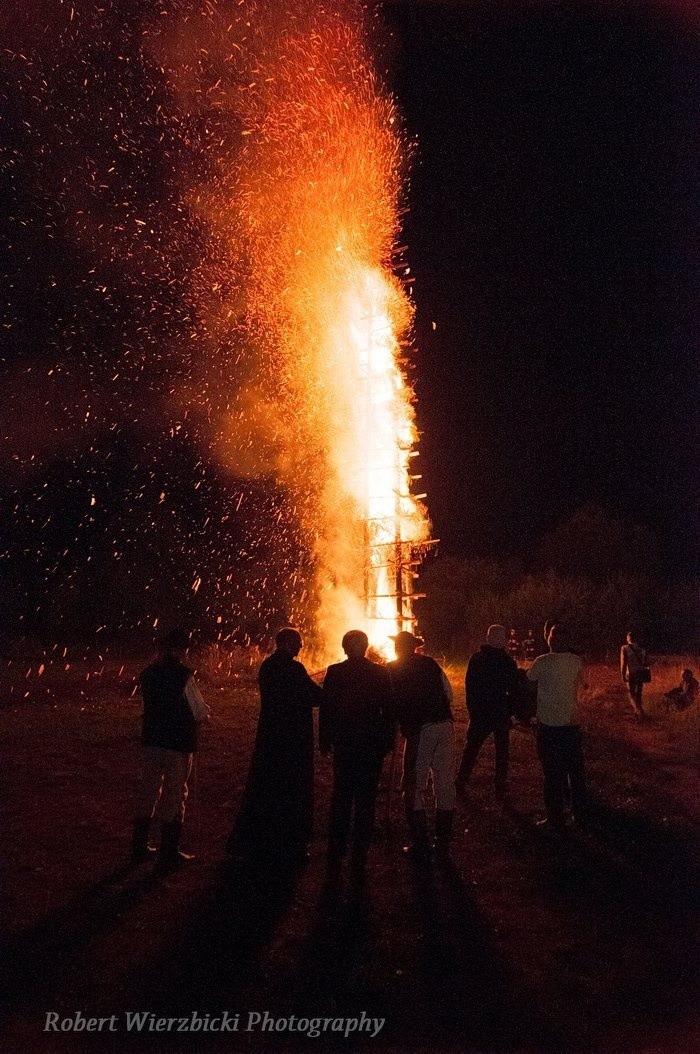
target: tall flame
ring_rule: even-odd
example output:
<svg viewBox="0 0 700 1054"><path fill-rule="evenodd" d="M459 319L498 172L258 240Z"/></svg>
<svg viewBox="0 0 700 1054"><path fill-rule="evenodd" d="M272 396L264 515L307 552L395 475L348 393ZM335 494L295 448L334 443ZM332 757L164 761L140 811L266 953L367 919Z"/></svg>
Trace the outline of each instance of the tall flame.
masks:
<svg viewBox="0 0 700 1054"><path fill-rule="evenodd" d="M401 367L401 342L410 328L412 307L392 268L401 188L401 145L393 101L379 85L367 56L360 7L344 2L333 12L319 11L313 3L288 29L276 32L274 24L259 24L259 82L248 96L246 152L241 183L252 264L250 302L254 312L274 333L303 462L309 500L301 503L303 523L315 542L318 634L326 652L337 651L340 635L349 628L365 628L374 644L385 649L390 634L412 625L412 548L428 537L426 510L410 492L409 462L416 438L412 397Z"/></svg>
<svg viewBox="0 0 700 1054"><path fill-rule="evenodd" d="M214 226L218 244L226 241L245 298L248 333L253 334L266 380L265 397L278 450L275 470L296 511L302 535L312 551L315 570L311 596L320 653L337 654L343 631L364 627L375 645L385 650L390 633L414 625L411 596L415 557L429 530L425 507L411 494L409 464L417 439L411 393L401 365L412 318L412 305L395 274L404 152L394 102L377 80L367 46L363 9L355 0L335 0L327 6L303 0L286 10L284 3L244 3L207 4L207 30L194 31L192 20L178 39L179 85L188 109L198 97L240 130L240 145L227 164L220 162L217 186L209 192L198 186L189 203ZM231 434L241 429L239 417L231 422Z"/></svg>

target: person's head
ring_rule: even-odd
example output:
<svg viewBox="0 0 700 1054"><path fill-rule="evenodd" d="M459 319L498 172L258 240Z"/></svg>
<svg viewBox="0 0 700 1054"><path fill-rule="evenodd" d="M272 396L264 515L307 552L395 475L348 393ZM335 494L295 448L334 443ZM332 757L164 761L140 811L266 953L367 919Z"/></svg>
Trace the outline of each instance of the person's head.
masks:
<svg viewBox="0 0 700 1054"><path fill-rule="evenodd" d="M171 630L164 635L159 642L158 650L161 656L166 659L178 661L184 657L188 650L190 642L189 634L181 629L177 628Z"/></svg>
<svg viewBox="0 0 700 1054"><path fill-rule="evenodd" d="M528 638L534 638L534 630L532 629L528 629Z"/></svg>
<svg viewBox="0 0 700 1054"><path fill-rule="evenodd" d="M569 641L568 634L564 626L560 624L552 624L549 633L547 642L551 652L564 652L569 650Z"/></svg>
<svg viewBox="0 0 700 1054"><path fill-rule="evenodd" d="M414 654L416 650L424 644L423 639L408 631L401 631L389 639L393 639L397 659L404 659L409 657Z"/></svg>
<svg viewBox="0 0 700 1054"><path fill-rule="evenodd" d="M301 650L303 643L301 635L297 630L290 627L285 627L276 634L275 641L277 649L286 653L295 658Z"/></svg>
<svg viewBox="0 0 700 1054"><path fill-rule="evenodd" d="M352 630L345 633L342 639L342 646L343 650L349 659L358 659L364 657L369 646L369 642L367 634L360 630Z"/></svg>
<svg viewBox="0 0 700 1054"><path fill-rule="evenodd" d="M632 644L636 643L637 639L637 634L634 629L630 629L626 635L626 639L627 643Z"/></svg>
<svg viewBox="0 0 700 1054"><path fill-rule="evenodd" d="M692 683L694 679L694 675L692 669L684 669L682 673L682 681L688 683Z"/></svg>
<svg viewBox="0 0 700 1054"><path fill-rule="evenodd" d="M500 624L493 624L487 629L486 639L488 644L494 648L505 649L507 640L505 627Z"/></svg>

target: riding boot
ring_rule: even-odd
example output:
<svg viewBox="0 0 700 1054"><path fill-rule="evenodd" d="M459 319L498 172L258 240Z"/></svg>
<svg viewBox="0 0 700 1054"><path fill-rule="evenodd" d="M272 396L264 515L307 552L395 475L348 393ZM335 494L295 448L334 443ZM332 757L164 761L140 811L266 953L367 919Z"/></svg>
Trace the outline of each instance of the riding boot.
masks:
<svg viewBox="0 0 700 1054"><path fill-rule="evenodd" d="M150 817L138 817L134 819L131 848L131 857L134 863L141 863L149 859L151 853L155 851L148 843L148 838L151 822Z"/></svg>
<svg viewBox="0 0 700 1054"><path fill-rule="evenodd" d="M181 820L168 823L164 823L162 828L161 841L157 865L159 873L168 873L177 869L183 858L180 852L179 846L182 828Z"/></svg>
<svg viewBox="0 0 700 1054"><path fill-rule="evenodd" d="M429 856L430 847L428 838L426 810L410 810L410 815L407 813L411 844L403 848L404 854L418 861L426 860Z"/></svg>
<svg viewBox="0 0 700 1054"><path fill-rule="evenodd" d="M435 819L436 837L436 841L435 845L437 857L442 861L447 861L449 857L450 844L454 817L454 810L437 810Z"/></svg>

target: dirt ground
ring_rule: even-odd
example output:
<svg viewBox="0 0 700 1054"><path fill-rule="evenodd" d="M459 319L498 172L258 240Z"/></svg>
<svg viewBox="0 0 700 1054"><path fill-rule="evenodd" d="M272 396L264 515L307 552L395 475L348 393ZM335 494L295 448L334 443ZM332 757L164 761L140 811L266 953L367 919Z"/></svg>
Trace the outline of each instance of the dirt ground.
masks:
<svg viewBox="0 0 700 1054"><path fill-rule="evenodd" d="M647 699L650 718L641 724L632 717L616 669L593 666L583 710L588 778L595 803L590 826L552 842L534 826L541 814L541 781L531 731L516 729L511 736L510 804L504 809L493 800L493 749L487 744L457 818L453 868L416 871L402 858L401 802L384 783L366 893L355 897L346 885L336 896L324 889L324 833L330 785L330 763L317 757L317 818L312 860L300 874L225 869L223 847L243 789L257 716L257 695L251 673L202 687L213 712L191 790L186 842L198 858L174 876L156 880L150 867L125 868L138 757L139 701L130 695L135 663L45 669L15 661L4 673L0 706L4 816L2 855L6 942L2 989L6 1004L3 1049L10 1052L313 1050L341 1051L686 1052L700 1047L697 1011L698 744L699 712L668 713L661 700L688 660L678 658L656 666ZM244 1032L247 1013L266 1011L275 1017L384 1017L378 1036ZM122 1027L126 1010L170 1016L223 1012L241 1013L241 1030L235 1033L135 1034ZM56 1033L43 1031L47 1012L68 1016L79 1010L87 1017L117 1015L117 1033ZM453 667L458 746L464 738L463 668Z"/></svg>

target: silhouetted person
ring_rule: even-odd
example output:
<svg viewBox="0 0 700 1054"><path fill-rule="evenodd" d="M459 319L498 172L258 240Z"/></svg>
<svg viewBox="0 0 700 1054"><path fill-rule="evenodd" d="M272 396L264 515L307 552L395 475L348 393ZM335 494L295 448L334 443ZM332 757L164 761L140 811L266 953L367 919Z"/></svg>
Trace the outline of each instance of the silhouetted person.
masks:
<svg viewBox="0 0 700 1054"><path fill-rule="evenodd" d="M426 859L429 849L425 797L428 782L431 772L436 803L436 849L442 860L448 857L453 823L455 795L454 776L454 727L451 709L452 689L444 672L434 659L416 651L424 642L410 632L403 631L393 637L397 659L389 664L394 704L401 731L406 738L404 750L402 788L407 821L412 842L405 851L420 861Z"/></svg>
<svg viewBox="0 0 700 1054"><path fill-rule="evenodd" d="M523 643L523 652L525 660L531 662L537 657L537 645L533 629L529 629L526 637Z"/></svg>
<svg viewBox="0 0 700 1054"><path fill-rule="evenodd" d="M622 646L620 654L620 665L622 681L627 684L631 702L637 716L643 717L642 699L643 685L651 680L648 665L648 658L645 650L638 642L634 631L627 632L626 644Z"/></svg>
<svg viewBox="0 0 700 1054"><path fill-rule="evenodd" d="M511 629L510 632L507 643L507 650L510 657L515 661L520 657L521 645L516 633L516 629Z"/></svg>
<svg viewBox="0 0 700 1054"><path fill-rule="evenodd" d="M586 687L581 659L570 650L566 634L561 627L553 625L549 634L550 653L537 658L527 673L527 678L537 684L537 748L544 775L544 794L547 819L541 822L554 831L561 831L565 824L566 803L570 800L573 817L579 822L585 819L586 795L581 730L578 723L578 689Z"/></svg>
<svg viewBox="0 0 700 1054"><path fill-rule="evenodd" d="M149 853L148 837L152 817L157 812L162 825L158 867L165 871L174 869L180 861L179 845L188 790L187 785L194 754L197 749L199 727L208 717L208 709L202 698L191 670L183 662L190 641L185 633L175 630L165 636L159 646L157 659L140 674L139 683L144 705L142 724L143 766L137 801L133 833L132 854L135 861L147 860Z"/></svg>
<svg viewBox="0 0 700 1054"><path fill-rule="evenodd" d="M509 756L509 733L518 673L515 661L507 652L506 630L502 625L494 624L488 628L486 642L469 660L465 682L467 708L470 719L465 746L456 782L457 792L463 794L483 744L490 735L494 736L495 758L495 795L500 801L505 798Z"/></svg>
<svg viewBox="0 0 700 1054"><path fill-rule="evenodd" d="M360 630L351 630L343 636L342 646L347 658L344 662L329 666L324 682L319 719L320 750L325 754L332 750L334 779L330 810L328 858L330 870L336 869L347 852L352 816L354 810L352 869L354 877L361 878L374 831L376 797L383 758L393 744L393 723L391 719L391 686L388 669L365 658L368 647L368 636Z"/></svg>
<svg viewBox="0 0 700 1054"><path fill-rule="evenodd" d="M261 703L258 727L246 788L238 819L228 843L229 852L284 858L289 861L301 861L306 857L311 836L313 816L313 764L314 758L313 707L319 705L322 692L296 658L302 647L302 639L297 629L285 628L276 635L276 649L261 665L258 677Z"/></svg>
<svg viewBox="0 0 700 1054"><path fill-rule="evenodd" d="M680 685L665 694L665 699L672 704L680 711L688 709L696 702L700 686L691 669L684 669L682 673Z"/></svg>

